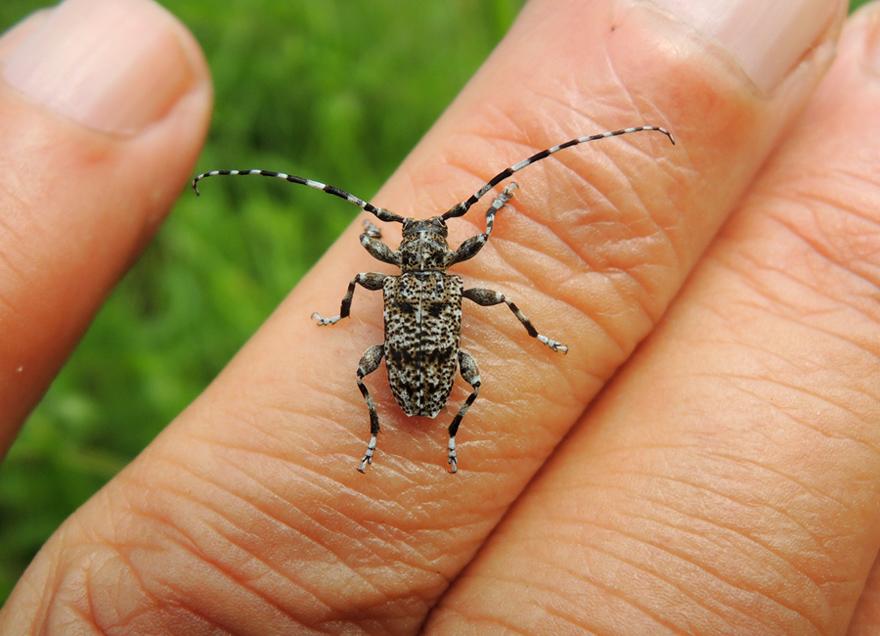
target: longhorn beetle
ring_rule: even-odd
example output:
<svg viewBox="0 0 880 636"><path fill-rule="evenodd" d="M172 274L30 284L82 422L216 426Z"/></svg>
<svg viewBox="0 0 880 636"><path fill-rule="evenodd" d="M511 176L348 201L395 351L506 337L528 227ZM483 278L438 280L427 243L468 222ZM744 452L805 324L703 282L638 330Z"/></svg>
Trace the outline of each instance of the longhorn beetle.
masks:
<svg viewBox="0 0 880 636"><path fill-rule="evenodd" d="M351 279L337 316L325 318L316 313L312 315L319 326L331 325L349 316L354 292L357 284L371 291L383 290L385 343L370 347L362 356L357 371L357 383L369 410L371 436L363 459L357 470L363 473L372 461L380 428L376 406L363 380L378 368L384 356L390 386L395 399L407 415L435 417L446 403L452 389L457 368L472 390L449 425L448 460L452 474L458 471L455 437L462 419L478 395L481 382L478 366L472 356L460 349L461 305L463 297L483 306L506 304L530 335L554 351L567 353L568 347L539 333L528 319L510 299L498 292L480 288L464 289L461 278L447 272L452 265L471 259L482 249L491 235L496 214L512 197L517 185L513 182L496 197L486 213L486 231L466 240L454 252L447 244L447 220L465 215L475 203L497 185L515 173L559 151L587 142L642 131L660 131L675 145L674 137L664 127L640 126L577 138L537 153L497 174L471 196L440 215L426 219L404 218L387 209L377 207L337 187L297 176L267 170L214 170L194 177L192 187L198 195L197 182L207 177L222 175L255 175L280 178L343 198L383 221L403 224L402 239L397 251L393 251L381 240L381 232L372 222L365 221L365 231L359 236L362 245L375 259L399 267L400 274L360 273Z"/></svg>

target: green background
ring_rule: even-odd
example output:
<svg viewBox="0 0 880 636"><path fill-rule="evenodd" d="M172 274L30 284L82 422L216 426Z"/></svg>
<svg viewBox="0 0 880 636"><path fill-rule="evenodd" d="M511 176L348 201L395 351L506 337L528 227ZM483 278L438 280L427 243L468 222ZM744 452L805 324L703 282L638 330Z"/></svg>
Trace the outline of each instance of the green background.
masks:
<svg viewBox="0 0 880 636"><path fill-rule="evenodd" d="M101 311L90 331L27 423L0 470L0 605L45 539L74 510L126 464L206 386L356 214L357 210L304 187L230 179L212 181L200 200L186 190L168 222ZM358 2L342 0L168 0L161 2L189 26L205 50L216 85L216 107L209 138L197 168L260 167L291 172L337 185L369 199L444 109L510 26L524 0L373 0ZM0 31L42 5L33 0L0 0Z"/></svg>

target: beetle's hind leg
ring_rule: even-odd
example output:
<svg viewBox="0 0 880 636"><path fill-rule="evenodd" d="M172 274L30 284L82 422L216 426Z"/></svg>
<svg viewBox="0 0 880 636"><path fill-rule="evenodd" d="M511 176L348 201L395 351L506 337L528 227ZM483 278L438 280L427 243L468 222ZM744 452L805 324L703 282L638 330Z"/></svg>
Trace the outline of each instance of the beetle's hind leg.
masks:
<svg viewBox="0 0 880 636"><path fill-rule="evenodd" d="M457 473L457 459L455 443L455 437L462 419L466 414L469 408L478 396L481 380L478 365L472 356L464 351L460 350L458 354L460 371L463 378L473 389L472 393L462 405L451 423L449 427L448 458L448 462L451 466L450 473Z"/></svg>
<svg viewBox="0 0 880 636"><path fill-rule="evenodd" d="M371 464L377 441L377 437L380 430L378 415L374 401L363 381L364 377L377 369L385 354L384 345L377 345L367 349L360 361L357 371L357 384L365 400L370 416L370 427L371 437L364 457L358 469L361 473L365 473L367 464Z"/></svg>

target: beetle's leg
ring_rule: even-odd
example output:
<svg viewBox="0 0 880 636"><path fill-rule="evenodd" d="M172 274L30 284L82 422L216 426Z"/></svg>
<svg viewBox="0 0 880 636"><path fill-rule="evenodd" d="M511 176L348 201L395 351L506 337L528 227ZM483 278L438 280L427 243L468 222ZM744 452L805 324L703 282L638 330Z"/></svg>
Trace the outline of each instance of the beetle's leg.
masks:
<svg viewBox="0 0 880 636"><path fill-rule="evenodd" d="M323 326L337 323L340 319L349 317L355 286L359 284L366 289L374 291L382 289L387 275L379 273L360 273L351 280L346 293L341 302L340 314L330 318L323 318L316 312L312 314L312 318L318 320L318 326Z"/></svg>
<svg viewBox="0 0 880 636"><path fill-rule="evenodd" d="M367 234L370 238L375 239L381 239L382 235L381 231L373 222L368 219L363 220L364 234Z"/></svg>
<svg viewBox="0 0 880 636"><path fill-rule="evenodd" d="M525 328L530 335L549 347L555 351L568 352L568 347L539 333L528 319L513 302L500 293L495 291L481 288L473 288L462 291L462 296L471 300L482 306L490 306L505 303L515 315Z"/></svg>
<svg viewBox="0 0 880 636"><path fill-rule="evenodd" d="M450 472L457 473L457 459L455 443L455 437L462 419L466 414L469 408L477 397L481 383L480 373L476 362L473 357L464 351L460 350L458 354L459 364L461 374L464 379L473 389L472 393L462 405L449 426L448 458L448 463L451 465Z"/></svg>
<svg viewBox="0 0 880 636"><path fill-rule="evenodd" d="M385 354L384 345L376 345L366 350L361 359L357 371L357 384L364 398L369 412L371 437L364 457L358 470L364 474L367 464L371 464L377 441L377 436L380 430L378 415L374 401L363 381L364 377L376 370Z"/></svg>
<svg viewBox="0 0 880 636"><path fill-rule="evenodd" d="M482 248L487 242L493 231L495 216L500 209L513 197L513 192L517 187L517 183L512 183L503 190L503 191L493 202L486 214L486 232L470 238L463 242L455 254L452 264L468 260L474 257Z"/></svg>
<svg viewBox="0 0 880 636"><path fill-rule="evenodd" d="M376 259L399 267L400 263L392 250L380 240L382 237L381 230L370 221L366 219L363 224L364 228L364 232L360 235L360 241L363 247Z"/></svg>

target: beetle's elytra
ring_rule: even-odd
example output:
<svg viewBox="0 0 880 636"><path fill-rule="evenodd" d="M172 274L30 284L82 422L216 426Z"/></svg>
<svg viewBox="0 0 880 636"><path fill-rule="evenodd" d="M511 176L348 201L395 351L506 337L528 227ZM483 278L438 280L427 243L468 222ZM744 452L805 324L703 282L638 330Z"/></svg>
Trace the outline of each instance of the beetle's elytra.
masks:
<svg viewBox="0 0 880 636"><path fill-rule="evenodd" d="M566 346L539 333L518 307L501 293L481 288L465 289L461 278L447 271L452 265L473 258L487 242L492 233L495 215L512 197L517 184L512 183L496 197L486 213L486 231L463 242L457 250L450 250L446 220L462 216L491 189L518 171L559 151L582 143L642 131L658 131L675 144L674 138L664 127L640 126L578 138L542 151L500 172L470 197L454 206L443 214L426 219L404 218L387 209L377 207L339 188L293 175L263 170L216 170L198 175L191 184L198 195L197 183L203 178L221 175L256 175L280 178L326 192L345 199L385 222L397 222L403 224L402 239L396 252L381 241L381 231L369 222L360 237L361 244L375 259L399 267L400 274L360 273L351 279L338 315L327 319L313 313L319 326L332 325L349 315L356 285L372 291L383 290L384 305L385 343L367 348L357 368L357 383L369 411L371 436L363 459L357 469L363 473L372 462L380 426L376 406L363 380L385 359L390 387L397 402L407 415L435 417L447 402L457 370L473 389L449 425L448 460L452 474L458 471L455 437L462 419L478 395L481 381L476 360L460 348L461 306L463 297L484 306L506 304L530 335L557 352L568 353Z"/></svg>

